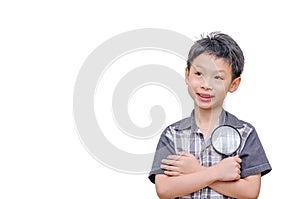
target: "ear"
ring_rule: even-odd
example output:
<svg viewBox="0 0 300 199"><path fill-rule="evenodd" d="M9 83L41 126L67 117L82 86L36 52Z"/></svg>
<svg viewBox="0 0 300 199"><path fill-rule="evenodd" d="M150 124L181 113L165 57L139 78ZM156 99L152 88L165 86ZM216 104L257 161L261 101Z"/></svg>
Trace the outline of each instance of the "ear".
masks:
<svg viewBox="0 0 300 199"><path fill-rule="evenodd" d="M185 70L185 81L187 85L188 83L189 73L190 71L188 67L186 67Z"/></svg>
<svg viewBox="0 0 300 199"><path fill-rule="evenodd" d="M234 92L238 89L239 86L241 81L241 77L238 77L234 79L231 83L231 84L229 88L229 92L233 93Z"/></svg>

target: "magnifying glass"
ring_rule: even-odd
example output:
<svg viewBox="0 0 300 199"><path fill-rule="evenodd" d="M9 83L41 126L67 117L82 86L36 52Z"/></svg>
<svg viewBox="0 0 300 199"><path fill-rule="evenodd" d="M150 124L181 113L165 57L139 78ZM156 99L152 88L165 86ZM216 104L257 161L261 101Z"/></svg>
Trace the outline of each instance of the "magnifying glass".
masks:
<svg viewBox="0 0 300 199"><path fill-rule="evenodd" d="M233 155L238 151L241 146L242 139L240 134L238 130L234 127L229 125L221 125L216 128L212 133L211 138L211 143L215 151L222 155L228 156L232 156Z"/></svg>

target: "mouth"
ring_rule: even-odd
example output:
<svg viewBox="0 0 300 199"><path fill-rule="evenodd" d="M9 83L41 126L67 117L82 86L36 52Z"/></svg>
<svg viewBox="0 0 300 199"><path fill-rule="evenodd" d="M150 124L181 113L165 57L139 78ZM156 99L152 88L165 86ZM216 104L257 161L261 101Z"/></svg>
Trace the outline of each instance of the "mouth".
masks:
<svg viewBox="0 0 300 199"><path fill-rule="evenodd" d="M202 101L205 102L211 102L214 97L213 95L206 93L196 93L198 98Z"/></svg>

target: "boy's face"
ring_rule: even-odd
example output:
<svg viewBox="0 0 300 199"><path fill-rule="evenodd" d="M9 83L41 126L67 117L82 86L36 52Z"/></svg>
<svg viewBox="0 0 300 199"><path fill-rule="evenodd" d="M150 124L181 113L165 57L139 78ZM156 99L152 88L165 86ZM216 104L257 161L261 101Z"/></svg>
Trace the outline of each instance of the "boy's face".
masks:
<svg viewBox="0 0 300 199"><path fill-rule="evenodd" d="M215 57L214 55L210 55L206 53L202 53L197 57L193 61L189 71L186 67L185 79L188 86L188 90L191 97L193 98L195 105L202 109L222 108L223 102L228 92L234 92L238 87L242 78L239 77L233 80L232 79L232 74L231 67L224 59Z"/></svg>

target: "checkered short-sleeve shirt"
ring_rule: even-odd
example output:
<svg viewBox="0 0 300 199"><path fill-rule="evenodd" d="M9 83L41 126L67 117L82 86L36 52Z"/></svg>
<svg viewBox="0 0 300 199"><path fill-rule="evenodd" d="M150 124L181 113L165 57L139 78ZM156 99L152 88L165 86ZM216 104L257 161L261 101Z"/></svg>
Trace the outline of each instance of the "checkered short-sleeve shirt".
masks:
<svg viewBox="0 0 300 199"><path fill-rule="evenodd" d="M212 146L207 144L210 138L209 137L205 140L203 135L195 123L194 112L192 112L191 116L175 123L167 127L162 134L158 143L151 171L150 170L149 179L155 184L155 174L163 174L164 171L160 168L161 160L172 154L177 154L178 152L185 151L194 155L204 167L208 167L220 162L225 156L221 155L214 150ZM241 179L254 174L260 173L264 175L271 171L271 166L266 156L265 152L256 132L256 131L252 125L237 118L233 115L223 110L216 126L223 124L234 126L239 132L242 138L242 143L238 153L242 160L241 167ZM210 188L207 187L183 197L177 197L183 199L187 198L202 199L224 199L229 197L222 195Z"/></svg>

